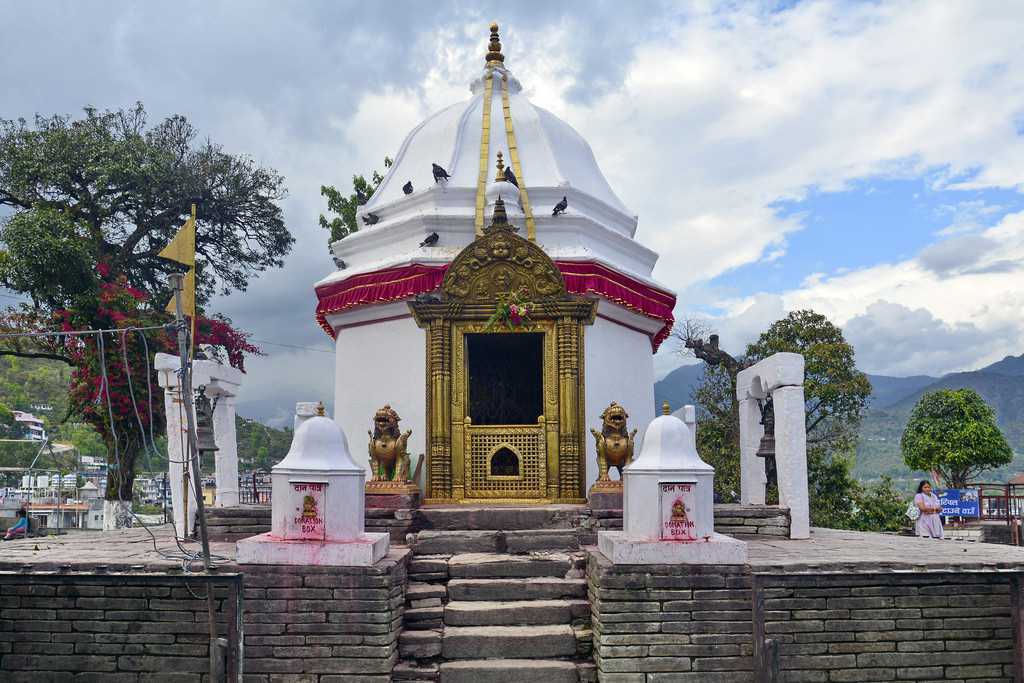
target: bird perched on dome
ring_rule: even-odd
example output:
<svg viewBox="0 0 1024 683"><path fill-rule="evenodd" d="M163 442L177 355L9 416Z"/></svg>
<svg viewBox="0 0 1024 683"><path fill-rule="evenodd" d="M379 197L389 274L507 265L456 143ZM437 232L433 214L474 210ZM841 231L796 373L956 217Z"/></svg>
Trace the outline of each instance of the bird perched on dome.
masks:
<svg viewBox="0 0 1024 683"><path fill-rule="evenodd" d="M356 188L356 193L357 205L363 205L367 203L368 198L365 193L358 188Z"/></svg>
<svg viewBox="0 0 1024 683"><path fill-rule="evenodd" d="M504 170L504 177L505 181L510 183L519 188L518 182L514 172L510 166L506 166Z"/></svg>
<svg viewBox="0 0 1024 683"><path fill-rule="evenodd" d="M436 163L432 163L432 170L433 176L435 183L439 182L442 178L447 181L450 177L446 170L442 167Z"/></svg>
<svg viewBox="0 0 1024 683"><path fill-rule="evenodd" d="M420 243L419 247L433 247L438 243L439 237L438 233L434 232L429 235Z"/></svg>
<svg viewBox="0 0 1024 683"><path fill-rule="evenodd" d="M556 216L562 213L564 213L568 206L567 197L563 196L562 200L557 203L554 207L552 212L552 216Z"/></svg>
<svg viewBox="0 0 1024 683"><path fill-rule="evenodd" d="M380 219L379 216L373 213L368 213L362 217L362 219L365 225L374 225L379 222Z"/></svg>
<svg viewBox="0 0 1024 683"><path fill-rule="evenodd" d="M413 185L411 181L408 181L404 186L403 184L402 190L405 195L411 195L413 192Z"/></svg>

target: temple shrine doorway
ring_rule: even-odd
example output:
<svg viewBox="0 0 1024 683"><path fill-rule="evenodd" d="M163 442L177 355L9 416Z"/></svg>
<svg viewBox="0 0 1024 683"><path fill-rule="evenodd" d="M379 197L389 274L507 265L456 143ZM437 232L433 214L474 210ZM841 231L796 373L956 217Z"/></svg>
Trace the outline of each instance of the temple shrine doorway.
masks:
<svg viewBox="0 0 1024 683"><path fill-rule="evenodd" d="M583 359L583 328L594 321L594 300L568 293L560 271L539 245L514 233L499 198L491 225L458 255L447 270L439 295L423 296L408 304L419 326L426 329L427 403L426 503L584 503L585 469ZM529 311L513 320L499 314L511 299Z"/></svg>

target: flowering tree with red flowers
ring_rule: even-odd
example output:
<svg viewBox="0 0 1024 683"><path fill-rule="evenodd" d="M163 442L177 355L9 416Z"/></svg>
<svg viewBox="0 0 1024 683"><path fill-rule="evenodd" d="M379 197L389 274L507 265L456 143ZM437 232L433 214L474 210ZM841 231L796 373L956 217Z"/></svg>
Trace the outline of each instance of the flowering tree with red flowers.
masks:
<svg viewBox="0 0 1024 683"><path fill-rule="evenodd" d="M108 263L100 263L96 269L98 295L94 297L84 297L75 305L48 313L27 306L0 318L0 333L26 335L5 340L8 349L0 349L0 353L62 360L73 368L69 385L70 411L94 428L107 446L108 456L107 500L131 501L136 463L147 448L154 448L155 437L165 429L162 395L158 390L152 355L158 352L177 353L175 333L168 314L153 309L146 294L130 285L124 275L114 274ZM208 318L200 316L196 323L196 345L208 349L212 355L223 355L232 366L244 370L245 355L259 353L259 349L247 341L247 334L233 328L227 319L220 317ZM54 330L68 332L66 336L29 336ZM89 330L115 330L102 333L81 333Z"/></svg>
<svg viewBox="0 0 1024 683"><path fill-rule="evenodd" d="M245 290L250 279L266 269L281 266L294 241L284 224L279 201L286 196L282 176L245 156L228 154L214 142L202 139L184 116L173 116L150 127L141 103L130 109L104 112L86 108L84 117L37 116L33 123L0 119L0 285L24 297L28 302L0 312L0 332L20 335L0 337L0 354L61 361L75 368L69 385L71 410L92 425L107 445L109 472L106 499L131 501L135 463L151 436L164 428L162 401L152 369L154 352L176 350L170 330L158 328L171 322L164 309L172 293L166 277L181 267L157 256L183 224L194 203L198 208L196 236L197 304L200 312L213 295ZM240 369L246 354L258 352L224 317L199 317L196 322L196 346L206 346ZM113 333L78 335L78 331L113 329ZM129 328L158 327L141 333ZM41 335L55 331L68 332L61 336Z"/></svg>

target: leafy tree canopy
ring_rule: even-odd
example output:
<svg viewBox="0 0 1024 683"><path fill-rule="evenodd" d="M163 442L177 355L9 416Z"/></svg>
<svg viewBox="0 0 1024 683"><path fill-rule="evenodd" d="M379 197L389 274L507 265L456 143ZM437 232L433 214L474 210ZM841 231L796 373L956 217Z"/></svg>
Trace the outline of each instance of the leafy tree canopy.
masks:
<svg viewBox="0 0 1024 683"><path fill-rule="evenodd" d="M972 389L946 389L925 394L915 406L901 440L901 447L906 464L913 469L938 473L945 482L954 487L964 487L974 477L985 470L1009 463L1014 454L995 421L995 414L989 405Z"/></svg>
<svg viewBox="0 0 1024 683"><path fill-rule="evenodd" d="M361 221L358 215L359 207L365 203L370 198L380 185L384 178L382 174L374 170L369 181L362 175L353 175L353 193L346 195L333 186L321 186L321 195L328 199L328 212L336 215L330 218L322 214L318 217L320 226L330 232L329 244L341 239L359 230ZM389 157L385 157L384 162L385 172L393 163Z"/></svg>
<svg viewBox="0 0 1024 683"><path fill-rule="evenodd" d="M0 225L0 284L31 297L37 304L51 308L69 307L75 297L95 290L94 265L103 261L153 298L158 309L170 298L165 276L180 268L156 256L183 225L194 201L198 206L197 249L199 302L205 302L214 294L246 289L249 277L270 267L280 267L294 240L284 225L278 201L286 197L282 176L244 156L231 155L209 140L201 141L185 116L173 116L149 128L142 103L128 110L100 112L87 107L83 118L37 116L32 126L24 120L0 120L0 205L14 210Z"/></svg>

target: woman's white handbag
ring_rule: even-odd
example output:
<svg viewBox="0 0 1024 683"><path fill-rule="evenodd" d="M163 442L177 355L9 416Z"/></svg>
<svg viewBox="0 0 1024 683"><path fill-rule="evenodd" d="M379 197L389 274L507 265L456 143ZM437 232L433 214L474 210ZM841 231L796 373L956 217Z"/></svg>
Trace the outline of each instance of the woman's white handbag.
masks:
<svg viewBox="0 0 1024 683"><path fill-rule="evenodd" d="M909 503L907 508L905 514L911 521L916 521L920 517L921 513L915 502Z"/></svg>

